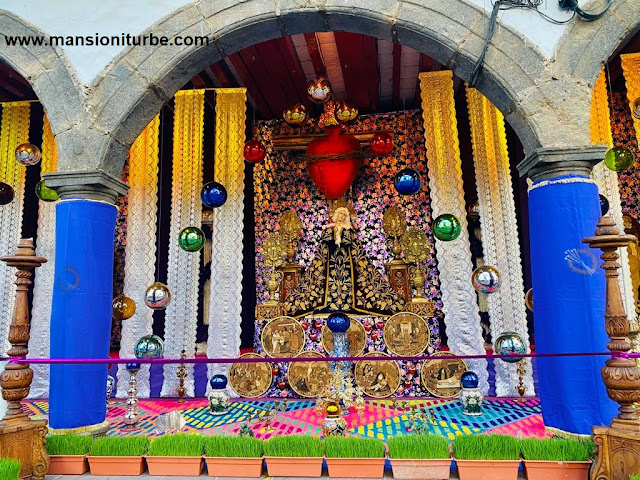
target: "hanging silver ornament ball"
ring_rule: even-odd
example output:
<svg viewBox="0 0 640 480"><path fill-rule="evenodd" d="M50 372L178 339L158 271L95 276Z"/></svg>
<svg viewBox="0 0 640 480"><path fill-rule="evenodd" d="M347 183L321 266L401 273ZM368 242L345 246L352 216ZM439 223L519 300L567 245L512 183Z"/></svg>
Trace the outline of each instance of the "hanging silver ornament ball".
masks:
<svg viewBox="0 0 640 480"><path fill-rule="evenodd" d="M146 335L139 339L134 348L135 357L139 359L149 359L158 358L162 356L164 352L164 346L163 341L158 335Z"/></svg>
<svg viewBox="0 0 640 480"><path fill-rule="evenodd" d="M486 265L476 268L472 274L472 284L475 290L481 293L490 294L495 292L500 288L501 279L499 271L494 266Z"/></svg>
<svg viewBox="0 0 640 480"><path fill-rule="evenodd" d="M154 310L161 310L167 307L171 301L172 296L170 290L164 283L156 282L148 287L145 293L144 302L150 308Z"/></svg>
<svg viewBox="0 0 640 480"><path fill-rule="evenodd" d="M38 147L29 143L25 143L18 146L15 151L15 157L18 162L26 166L31 166L35 165L40 162L41 158L41 153Z"/></svg>
<svg viewBox="0 0 640 480"><path fill-rule="evenodd" d="M495 339L493 350L496 355L502 355L525 354L527 353L527 347L525 342L521 335L515 332L504 332ZM507 358L502 358L500 359L508 363L515 363L520 361L524 358L513 355Z"/></svg>

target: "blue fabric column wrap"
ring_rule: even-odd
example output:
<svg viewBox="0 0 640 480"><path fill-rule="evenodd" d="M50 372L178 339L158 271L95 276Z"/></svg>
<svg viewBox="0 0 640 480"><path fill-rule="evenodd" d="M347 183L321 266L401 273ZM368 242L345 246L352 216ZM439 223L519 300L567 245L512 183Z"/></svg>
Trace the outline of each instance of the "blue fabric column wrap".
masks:
<svg viewBox="0 0 640 480"><path fill-rule="evenodd" d="M115 206L105 203L81 199L60 201L56 207L56 235L55 280L53 292L51 322L51 358L109 358L112 310L114 235L117 210ZM106 392L107 364L97 365L51 365L50 376L49 423L53 429L65 429L89 426L104 422L106 414L105 396Z"/></svg>
<svg viewBox="0 0 640 480"><path fill-rule="evenodd" d="M598 251L581 242L583 238L594 235L600 211L597 187L589 178L576 175L557 177L529 192L531 258L534 304L535 346L538 353L577 352L605 352L608 340L604 326L605 294L605 280ZM576 434L590 434L593 425L608 425L617 411L616 405L607 396L600 372L605 360L603 357L569 357L565 358L539 358L539 392L545 426Z"/></svg>

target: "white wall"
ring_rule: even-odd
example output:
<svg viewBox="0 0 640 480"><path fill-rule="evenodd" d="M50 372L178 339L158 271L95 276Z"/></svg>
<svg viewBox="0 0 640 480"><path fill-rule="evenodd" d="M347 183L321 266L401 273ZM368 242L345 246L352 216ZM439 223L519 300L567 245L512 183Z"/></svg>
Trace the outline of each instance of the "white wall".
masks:
<svg viewBox="0 0 640 480"><path fill-rule="evenodd" d="M182 0L0 0L0 8L8 10L36 25L50 35L119 35L123 33L138 34L189 1ZM501 21L520 31L534 43L548 58L552 58L558 41L566 27L552 24L544 20L535 12L518 9L505 11L500 14ZM114 46L101 47L78 46L64 48L82 81L87 84L118 54L122 47ZM559 9L557 0L545 0L539 9L554 18L561 19L567 18L568 14ZM467 0L488 10L492 8L491 0ZM276 0L262 0L275 5ZM366 0L352 0L355 4ZM586 0L581 0L583 6Z"/></svg>

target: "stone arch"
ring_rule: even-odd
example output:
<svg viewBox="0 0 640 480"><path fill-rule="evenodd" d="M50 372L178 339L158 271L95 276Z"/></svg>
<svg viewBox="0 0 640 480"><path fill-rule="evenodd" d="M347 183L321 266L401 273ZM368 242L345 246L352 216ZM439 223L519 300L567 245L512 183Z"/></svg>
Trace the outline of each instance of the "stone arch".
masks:
<svg viewBox="0 0 640 480"><path fill-rule="evenodd" d="M76 78L75 71L60 48L44 45L37 46L31 45L25 46L17 45L15 46L6 46L0 50L0 59L6 63L30 83L47 114L53 130L57 134L70 130L76 125L83 120L84 112L80 83ZM46 33L15 14L5 10L0 10L0 35L21 36L48 37Z"/></svg>
<svg viewBox="0 0 640 480"><path fill-rule="evenodd" d="M393 40L428 54L465 80L469 79L476 60L482 49L489 16L484 9L465 0L423 0L415 2L373 0L354 5L335 0L256 0L238 1L202 0L184 6L155 24L146 32L171 37L179 35L207 35L211 40L208 46L193 48L171 46L155 47L150 54L148 48L132 47L122 52L93 82L87 102L95 117L94 129L102 136L97 153L98 168L118 178L128 147L166 101L194 75L209 65L247 46L281 36L315 31L346 30ZM569 78L557 79L550 74L543 55L521 35L503 24L496 32L486 56L484 71L477 86L502 112L518 134L528 153L538 148L589 144L588 115L589 90L576 84Z"/></svg>
<svg viewBox="0 0 640 480"><path fill-rule="evenodd" d="M602 65L614 54L617 49L640 30L640 9L637 0L615 0L604 16L594 22L574 21L561 38L557 49L555 70L562 75L567 75L592 87L600 74ZM582 9L589 10L597 10L603 6L602 0L592 0Z"/></svg>

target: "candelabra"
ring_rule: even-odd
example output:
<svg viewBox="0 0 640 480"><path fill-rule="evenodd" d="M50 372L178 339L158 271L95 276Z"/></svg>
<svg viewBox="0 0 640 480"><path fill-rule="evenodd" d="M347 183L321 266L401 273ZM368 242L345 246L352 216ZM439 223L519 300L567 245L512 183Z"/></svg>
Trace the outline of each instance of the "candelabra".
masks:
<svg viewBox="0 0 640 480"><path fill-rule="evenodd" d="M408 262L415 266L411 268L413 277L412 280L413 285L416 290L416 295L411 302L420 303L428 302L423 293L424 285L426 280L426 276L423 268L423 264L429 257L429 241L425 233L418 227L410 227L406 232L402 239L402 243L404 248L404 255Z"/></svg>
<svg viewBox="0 0 640 480"><path fill-rule="evenodd" d="M521 403L527 402L524 396L527 389L524 383L524 379L526 372L526 363L523 359L517 363L517 371L519 378L519 382L516 389L520 397L514 401Z"/></svg>
<svg viewBox="0 0 640 480"><path fill-rule="evenodd" d="M179 381L179 386L177 391L179 399L178 398L178 403L184 403L184 396L186 392L185 385L185 380L187 376L187 372L186 367L184 363L180 363L178 367L176 372L176 376ZM187 359L186 351L182 349L181 354L181 359Z"/></svg>
<svg viewBox="0 0 640 480"><path fill-rule="evenodd" d="M269 298L265 305L274 305L278 303L275 299L275 292L278 288L282 273L275 269L279 267L283 264L286 253L286 246L282 236L278 233L271 233L264 241L262 247L262 254L265 265L271 268L271 273L266 283L267 289L269 293Z"/></svg>
<svg viewBox="0 0 640 480"><path fill-rule="evenodd" d="M400 260L403 252L403 249L401 241L403 236L407 230L407 224L405 216L397 206L392 206L387 208L383 215L383 220L382 224L385 235L390 244L391 250L394 256L392 263L405 263Z"/></svg>
<svg viewBox="0 0 640 480"><path fill-rule="evenodd" d="M127 410L124 417L124 423L129 427L134 427L138 421L139 415L137 407L138 403L137 392L138 394L137 385L137 374L140 368L140 363L127 363L126 368L130 375L129 380L129 387L127 393L126 406Z"/></svg>
<svg viewBox="0 0 640 480"><path fill-rule="evenodd" d="M282 274L282 279L280 283L279 296L279 301L284 302L288 293L296 287L299 281L302 267L294 261L302 233L302 222L296 213L292 210L288 210L280 217L280 226L279 230L284 242L286 257L286 263L279 268Z"/></svg>
<svg viewBox="0 0 640 480"><path fill-rule="evenodd" d="M109 406L110 398L115 384L115 380L113 376L109 375L107 375L107 380L106 399L106 403L107 409Z"/></svg>

